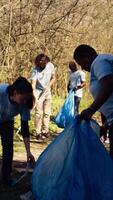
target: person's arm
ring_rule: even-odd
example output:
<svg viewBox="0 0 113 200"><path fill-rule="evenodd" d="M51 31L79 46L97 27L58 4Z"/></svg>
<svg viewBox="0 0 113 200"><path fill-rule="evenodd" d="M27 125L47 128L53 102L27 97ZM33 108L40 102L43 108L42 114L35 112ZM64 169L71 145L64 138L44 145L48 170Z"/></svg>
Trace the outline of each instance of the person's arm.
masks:
<svg viewBox="0 0 113 200"><path fill-rule="evenodd" d="M33 90L34 97L36 97L36 80L31 80L31 83Z"/></svg>
<svg viewBox="0 0 113 200"><path fill-rule="evenodd" d="M86 83L84 82L82 82L81 85L77 86L76 89L77 90L82 88L86 86Z"/></svg>
<svg viewBox="0 0 113 200"><path fill-rule="evenodd" d="M82 70L81 72L80 70L79 75L77 82L79 81L79 84L76 83L76 88L75 86L74 91L76 91L80 89L81 89L86 86L85 78L85 74Z"/></svg>
<svg viewBox="0 0 113 200"><path fill-rule="evenodd" d="M93 102L89 107L89 108L86 109L81 112L80 117L83 119L90 119L95 112L105 103L112 93L113 91L113 86L112 88L113 82L113 75L108 75L104 77L99 81L100 83L100 89L97 96Z"/></svg>
<svg viewBox="0 0 113 200"><path fill-rule="evenodd" d="M86 78L85 72L81 71L80 72L80 79L81 83L78 87L77 85L77 90L82 88L86 86L86 81L85 83L86 79L85 76Z"/></svg>
<svg viewBox="0 0 113 200"><path fill-rule="evenodd" d="M67 85L67 91L69 94L70 89L70 79Z"/></svg>
<svg viewBox="0 0 113 200"><path fill-rule="evenodd" d="M47 92L51 87L55 81L56 80L55 75L56 74L52 75L51 79L47 86L46 87L45 89L44 87L43 93Z"/></svg>
<svg viewBox="0 0 113 200"><path fill-rule="evenodd" d="M36 68L33 68L31 72L31 78L30 76L31 83L33 90L34 97L36 98L36 90L37 80L38 82L37 77L37 72Z"/></svg>
<svg viewBox="0 0 113 200"><path fill-rule="evenodd" d="M30 148L30 137L29 128L28 121L21 120L21 130L23 138L26 151L27 158L27 162L34 162L35 161L34 157L31 153Z"/></svg>
<svg viewBox="0 0 113 200"><path fill-rule="evenodd" d="M51 87L55 81L56 80L55 75L56 74L52 75L51 79L48 86Z"/></svg>
<svg viewBox="0 0 113 200"><path fill-rule="evenodd" d="M113 82L113 75L109 75L107 76L106 76L99 81L100 83L100 90L96 98L90 107L95 110L95 112L105 103L113 91L113 86L112 88Z"/></svg>

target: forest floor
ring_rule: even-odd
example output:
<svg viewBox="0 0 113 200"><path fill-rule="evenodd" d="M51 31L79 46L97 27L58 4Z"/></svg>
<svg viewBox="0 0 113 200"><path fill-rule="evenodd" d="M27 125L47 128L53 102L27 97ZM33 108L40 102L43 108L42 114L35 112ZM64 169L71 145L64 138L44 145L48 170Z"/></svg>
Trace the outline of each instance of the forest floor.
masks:
<svg viewBox="0 0 113 200"><path fill-rule="evenodd" d="M26 193L29 189L30 191L31 183L31 178L33 170L34 167L32 165L27 176L25 177L18 183L14 186L12 187L4 186L0 181L0 200L20 200L20 195ZM26 156L23 141L21 141L15 140L14 143L14 151L13 168L13 177L17 179L18 179L22 176L21 175L25 173L26 169ZM31 151L35 158L36 161L39 156L53 139L58 135L53 133L50 139L51 140L47 140L44 142L37 142L36 139L32 138L31 139ZM0 160L0 169L2 162L0 158Z"/></svg>

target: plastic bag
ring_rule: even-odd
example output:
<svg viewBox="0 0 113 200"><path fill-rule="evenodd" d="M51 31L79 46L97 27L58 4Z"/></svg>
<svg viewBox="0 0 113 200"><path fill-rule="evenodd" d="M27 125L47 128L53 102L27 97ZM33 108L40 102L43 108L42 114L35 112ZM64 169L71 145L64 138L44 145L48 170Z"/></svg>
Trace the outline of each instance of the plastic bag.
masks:
<svg viewBox="0 0 113 200"><path fill-rule="evenodd" d="M57 115L53 121L61 128L64 128L68 126L74 119L75 115L75 111L74 98L74 91L71 90L68 95L64 103L64 104Z"/></svg>
<svg viewBox="0 0 113 200"><path fill-rule="evenodd" d="M96 200L113 200L113 162L111 158L92 128L91 128L91 123L95 123L94 121L88 122L84 121L80 123L78 118L76 118L75 123L70 126L63 131L47 148L40 156L35 167L32 178L32 191L34 196L36 200Z"/></svg>

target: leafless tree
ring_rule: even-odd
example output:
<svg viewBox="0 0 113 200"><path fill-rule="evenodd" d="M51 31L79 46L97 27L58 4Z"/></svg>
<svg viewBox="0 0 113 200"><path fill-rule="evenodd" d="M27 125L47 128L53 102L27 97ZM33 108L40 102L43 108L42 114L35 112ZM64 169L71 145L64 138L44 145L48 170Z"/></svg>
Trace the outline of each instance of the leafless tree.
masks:
<svg viewBox="0 0 113 200"><path fill-rule="evenodd" d="M33 65L34 58L38 53L43 52L49 56L56 67L56 73L57 79L55 87L53 89L55 93L59 93L66 88L67 81L66 76L68 63L73 56L73 51L76 46L81 43L88 43L94 46L100 51L112 52L112 21L113 5L112 1L102 0L12 0L1 0L0 3L0 67L1 65L0 81L5 81L11 82L16 76L23 75L29 78L31 69Z"/></svg>

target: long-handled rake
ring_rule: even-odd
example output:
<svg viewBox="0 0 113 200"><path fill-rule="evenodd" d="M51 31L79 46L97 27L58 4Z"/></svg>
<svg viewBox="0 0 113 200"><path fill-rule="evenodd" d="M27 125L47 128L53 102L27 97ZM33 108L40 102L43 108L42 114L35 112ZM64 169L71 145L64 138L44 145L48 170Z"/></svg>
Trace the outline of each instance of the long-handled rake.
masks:
<svg viewBox="0 0 113 200"><path fill-rule="evenodd" d="M20 177L20 178L16 180L12 186L14 186L18 183L25 177L27 176L30 168L30 162L27 162L25 173L21 176Z"/></svg>

